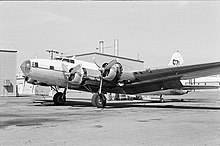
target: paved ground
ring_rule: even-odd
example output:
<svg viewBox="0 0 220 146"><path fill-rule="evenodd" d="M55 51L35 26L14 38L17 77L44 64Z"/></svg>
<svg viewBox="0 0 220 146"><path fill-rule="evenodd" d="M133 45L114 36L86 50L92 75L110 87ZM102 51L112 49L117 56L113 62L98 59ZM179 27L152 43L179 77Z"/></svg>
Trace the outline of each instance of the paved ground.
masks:
<svg viewBox="0 0 220 146"><path fill-rule="evenodd" d="M166 103L161 103L145 101L135 101L109 102L106 109L98 109L91 106L89 98L77 98L68 102L65 106L55 106L49 102L32 102L37 99L43 99L40 97L0 97L0 145L91 145L165 145L182 145L220 145L220 91L210 92L194 92L180 97L186 100L181 102L173 98ZM166 96L167 100L172 97Z"/></svg>

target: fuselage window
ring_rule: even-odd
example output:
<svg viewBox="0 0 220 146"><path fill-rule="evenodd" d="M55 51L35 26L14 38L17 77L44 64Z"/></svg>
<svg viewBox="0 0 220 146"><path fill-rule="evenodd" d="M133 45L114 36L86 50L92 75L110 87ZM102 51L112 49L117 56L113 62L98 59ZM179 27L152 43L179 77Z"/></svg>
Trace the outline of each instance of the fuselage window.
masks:
<svg viewBox="0 0 220 146"><path fill-rule="evenodd" d="M53 70L54 70L54 66L50 66L50 69Z"/></svg>
<svg viewBox="0 0 220 146"><path fill-rule="evenodd" d="M38 62L35 62L35 67L38 67Z"/></svg>
<svg viewBox="0 0 220 146"><path fill-rule="evenodd" d="M38 67L38 62L32 62L32 67Z"/></svg>

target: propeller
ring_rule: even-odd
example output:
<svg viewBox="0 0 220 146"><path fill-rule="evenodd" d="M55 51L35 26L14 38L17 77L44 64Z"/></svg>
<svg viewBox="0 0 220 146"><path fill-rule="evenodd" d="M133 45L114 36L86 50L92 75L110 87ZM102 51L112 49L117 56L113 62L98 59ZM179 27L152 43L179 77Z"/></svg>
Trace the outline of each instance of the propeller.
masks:
<svg viewBox="0 0 220 146"><path fill-rule="evenodd" d="M114 60L110 61L107 66L104 67L104 71L109 69L118 62L117 61L115 58Z"/></svg>
<svg viewBox="0 0 220 146"><path fill-rule="evenodd" d="M103 81L104 72L107 70L108 70L114 65L117 63L117 60L115 59L109 62L105 67L101 67L96 63L95 58L94 56L93 61L97 66L97 68L98 66L100 73L101 71L100 82L98 93L101 94Z"/></svg>
<svg viewBox="0 0 220 146"><path fill-rule="evenodd" d="M65 79L67 83L66 88L68 88L68 83L69 81L68 80L71 74L73 74L77 72L77 70L79 70L80 69L82 65L80 64L79 64L73 68L72 69L70 73L68 70L68 69L66 65L62 63L61 65L63 69L63 74Z"/></svg>
<svg viewBox="0 0 220 146"><path fill-rule="evenodd" d="M79 63L76 67L72 68L72 69L70 73L71 74L73 74L77 72L77 70L79 70L80 69L82 65L80 64Z"/></svg>

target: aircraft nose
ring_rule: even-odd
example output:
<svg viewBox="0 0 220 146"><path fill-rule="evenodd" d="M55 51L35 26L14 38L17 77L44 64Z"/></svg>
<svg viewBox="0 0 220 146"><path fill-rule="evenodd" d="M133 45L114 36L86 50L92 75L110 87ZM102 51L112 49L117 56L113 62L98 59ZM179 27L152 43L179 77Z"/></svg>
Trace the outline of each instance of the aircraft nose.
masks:
<svg viewBox="0 0 220 146"><path fill-rule="evenodd" d="M25 76L29 75L29 74L31 70L31 61L29 60L27 60L23 62L20 67Z"/></svg>

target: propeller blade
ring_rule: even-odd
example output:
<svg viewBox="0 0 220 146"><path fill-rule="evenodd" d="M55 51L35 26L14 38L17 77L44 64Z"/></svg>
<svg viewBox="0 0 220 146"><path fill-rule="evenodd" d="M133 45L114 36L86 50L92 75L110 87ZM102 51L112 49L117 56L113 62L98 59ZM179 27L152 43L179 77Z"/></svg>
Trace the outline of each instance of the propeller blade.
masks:
<svg viewBox="0 0 220 146"><path fill-rule="evenodd" d="M66 65L62 63L62 65L61 65L63 69L63 71L68 72L68 69Z"/></svg>
<svg viewBox="0 0 220 146"><path fill-rule="evenodd" d="M96 57L93 57L93 61L99 69L100 68L102 68L96 63L95 58Z"/></svg>
<svg viewBox="0 0 220 146"><path fill-rule="evenodd" d="M64 73L63 71L63 75L66 81L69 82L67 81L68 79L69 74L68 69L66 65L62 63L61 67L62 66Z"/></svg>
<svg viewBox="0 0 220 146"><path fill-rule="evenodd" d="M111 61L111 63L110 61L106 67L104 67L104 70L110 69L111 67L117 63L117 60L115 59Z"/></svg>
<svg viewBox="0 0 220 146"><path fill-rule="evenodd" d="M34 85L33 83L32 90L32 94L34 90Z"/></svg>
<svg viewBox="0 0 220 146"><path fill-rule="evenodd" d="M61 65L63 69L63 71L68 72L68 69L66 65L62 63L62 65Z"/></svg>
<svg viewBox="0 0 220 146"><path fill-rule="evenodd" d="M28 82L29 77L25 76L24 77L23 89L23 93L24 93L25 87L26 85L27 80Z"/></svg>
<svg viewBox="0 0 220 146"><path fill-rule="evenodd" d="M74 74L76 72L78 72L76 71L80 69L82 65L80 64L78 64L78 65L74 67L71 71L71 74Z"/></svg>
<svg viewBox="0 0 220 146"><path fill-rule="evenodd" d="M25 85L26 82L24 78L23 89L23 93L24 95Z"/></svg>
<svg viewBox="0 0 220 146"><path fill-rule="evenodd" d="M101 77L100 77L100 84L98 92L100 95L102 91L103 78Z"/></svg>

